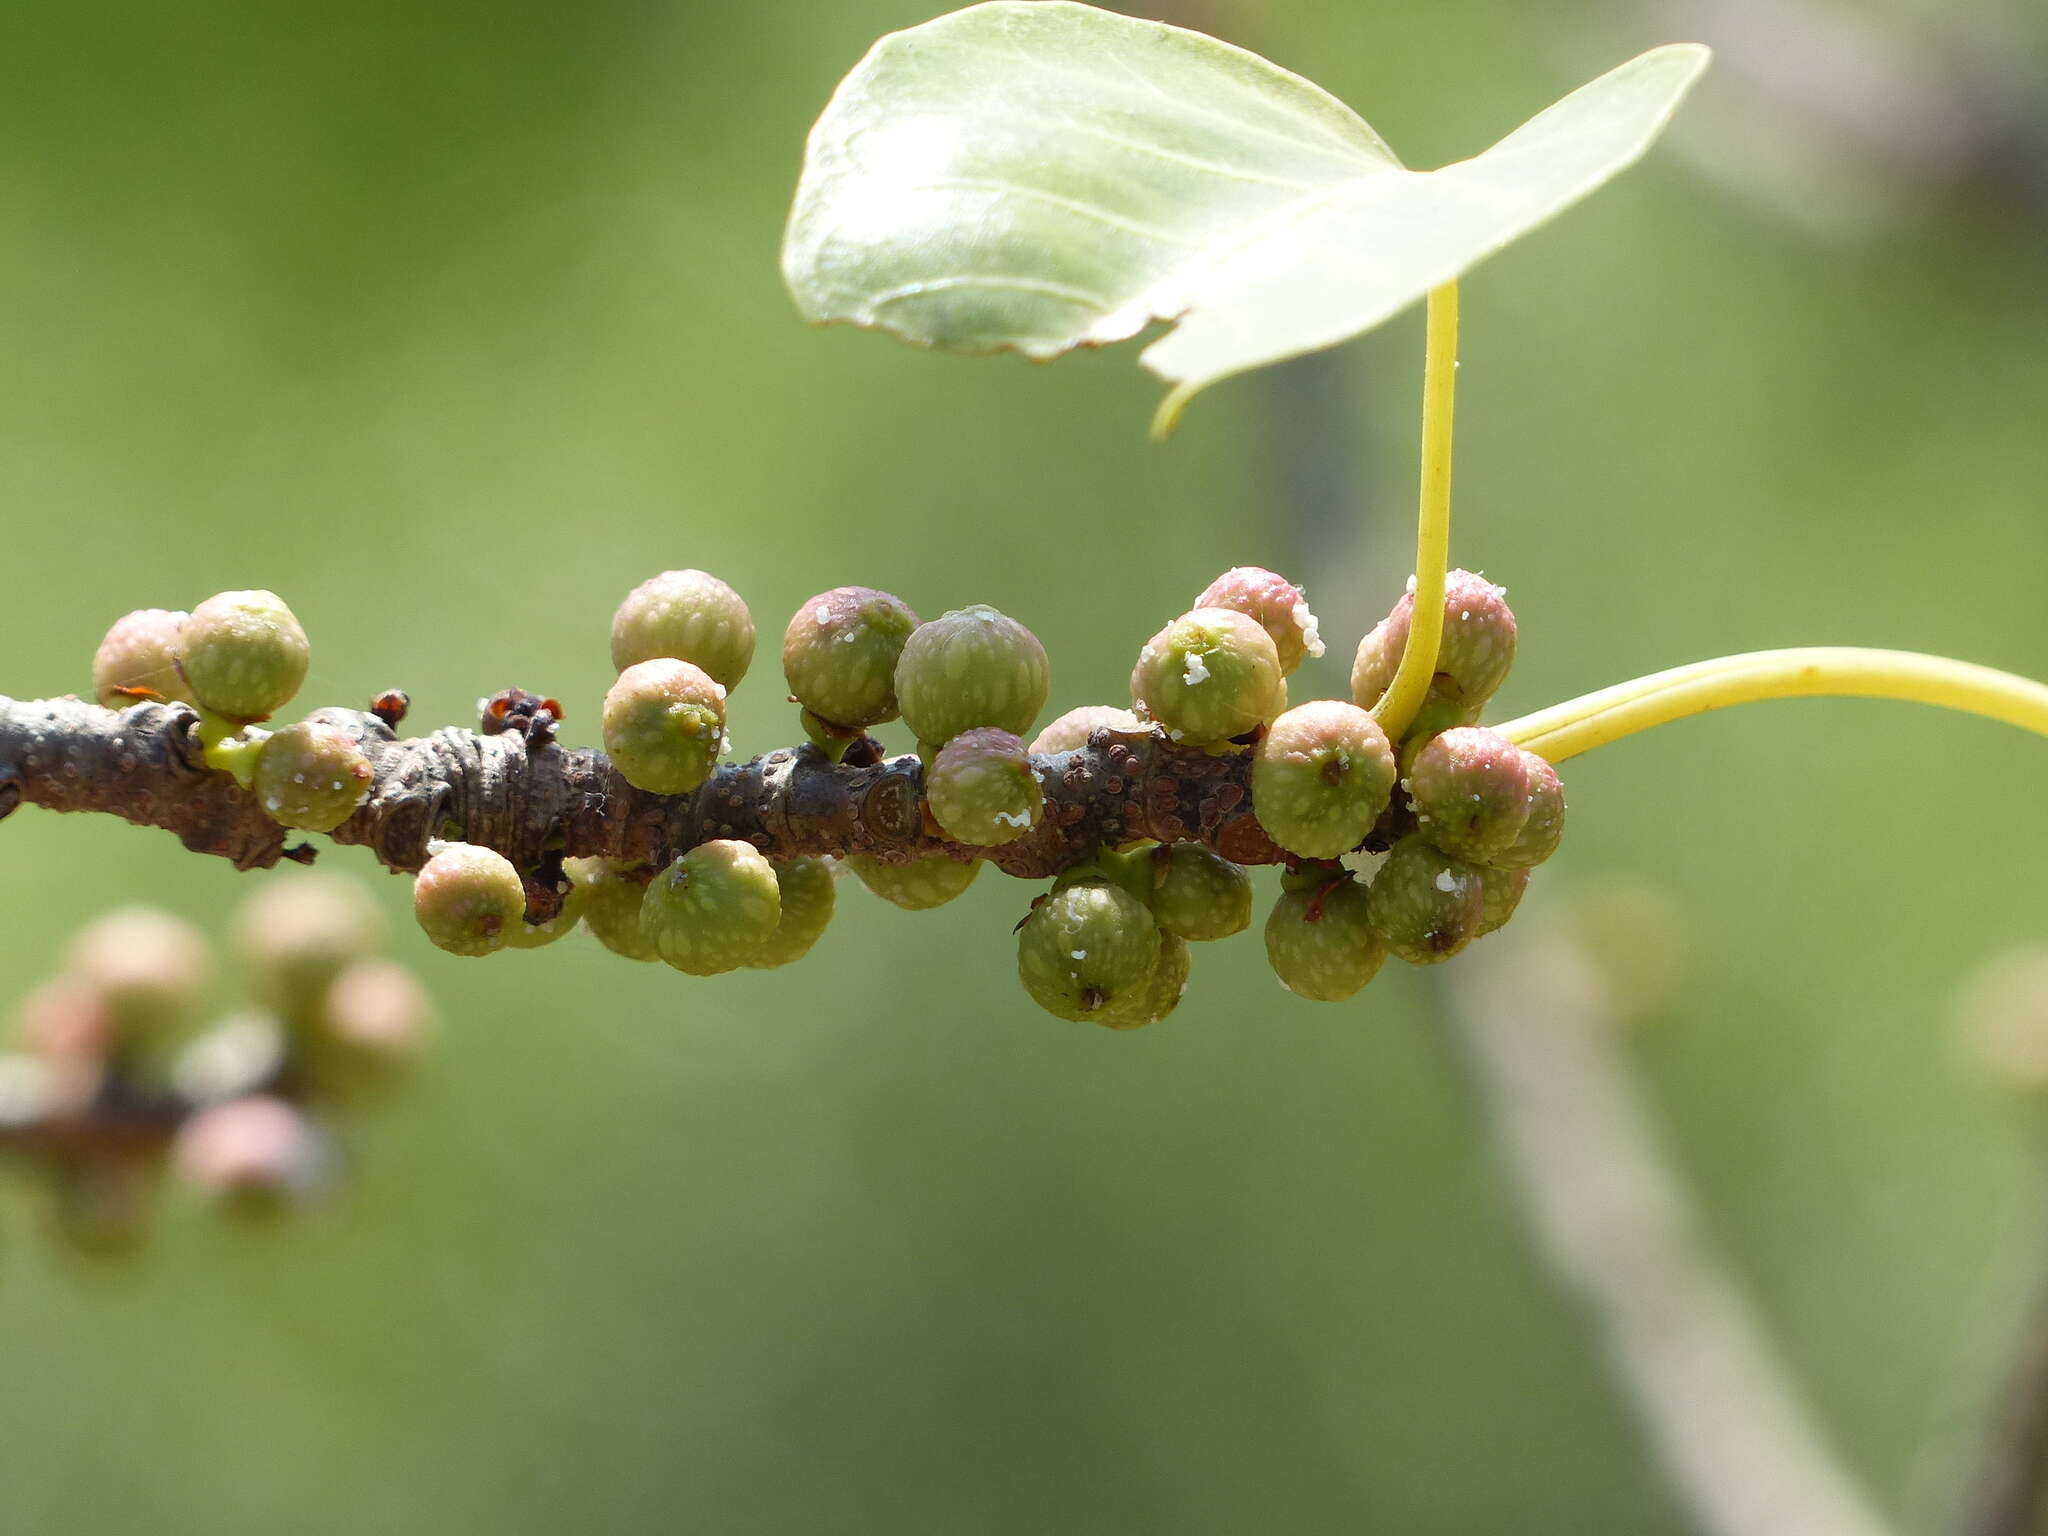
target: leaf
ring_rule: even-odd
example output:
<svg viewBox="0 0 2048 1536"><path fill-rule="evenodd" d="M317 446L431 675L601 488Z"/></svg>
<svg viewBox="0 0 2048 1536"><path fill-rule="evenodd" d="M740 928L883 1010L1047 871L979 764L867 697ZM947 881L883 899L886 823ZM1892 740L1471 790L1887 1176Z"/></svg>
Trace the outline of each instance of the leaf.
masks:
<svg viewBox="0 0 2048 1536"><path fill-rule="evenodd" d="M1709 60L1702 45L1673 44L1639 56L1567 97L1479 156L1430 173L1406 170L1370 126L1325 91L1249 52L1193 32L1061 0L992 0L883 38L841 84L812 133L783 248L784 277L807 320L886 328L920 344L974 354L1012 348L1038 360L1129 338L1154 319L1179 323L1140 355L1145 367L1175 386L1160 410L1164 426L1199 388L1239 372L1343 341L1379 323L1569 206L1640 157Z"/></svg>

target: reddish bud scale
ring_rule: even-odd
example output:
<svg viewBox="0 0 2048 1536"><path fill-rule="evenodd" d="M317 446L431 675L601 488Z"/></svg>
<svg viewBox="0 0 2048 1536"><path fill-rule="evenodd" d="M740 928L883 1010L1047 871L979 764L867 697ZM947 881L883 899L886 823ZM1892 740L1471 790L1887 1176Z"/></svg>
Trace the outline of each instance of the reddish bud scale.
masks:
<svg viewBox="0 0 2048 1536"><path fill-rule="evenodd" d="M1222 574L1194 600L1193 609L1224 608L1242 612L1259 623L1273 641L1283 676L1292 673L1306 656L1320 658L1325 652L1318 624L1300 588L1276 573L1259 567L1239 567Z"/></svg>

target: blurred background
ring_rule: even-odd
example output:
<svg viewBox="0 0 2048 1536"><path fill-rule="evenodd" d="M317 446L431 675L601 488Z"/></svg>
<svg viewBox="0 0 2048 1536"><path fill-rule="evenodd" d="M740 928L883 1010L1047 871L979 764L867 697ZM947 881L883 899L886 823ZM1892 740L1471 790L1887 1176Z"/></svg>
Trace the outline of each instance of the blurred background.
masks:
<svg viewBox="0 0 2048 1536"><path fill-rule="evenodd" d="M989 873L952 907L910 915L844 886L836 924L802 965L703 981L614 959L587 939L482 963L438 954L409 926L405 886L350 849L321 860L369 880L447 1021L431 1067L364 1137L354 1198L263 1242L174 1211L141 1261L110 1272L40 1240L28 1188L0 1167L0 1530L959 1532L1674 1532L1687 1528L1576 1316L1531 1256L1430 977L1393 966L1351 1005L1302 1003L1273 984L1255 933L1201 951L1181 1010L1131 1038L1053 1022L1016 987L1009 932L1031 892ZM887 587L925 614L984 600L1030 623L1053 655L1053 706L1121 701L1134 648L1225 566L1268 563L1306 583L1333 646L1293 690L1343 694L1350 652L1408 574L1420 329L1414 314L1356 345L1205 394L1166 449L1143 435L1158 390L1127 348L1040 366L928 356L875 336L802 327L776 270L781 226L809 122L876 34L929 17L932 1L300 4L8 5L0 116L0 691L27 698L78 690L111 618L247 585L282 591L314 639L307 707L409 688L417 730L472 721L477 697L515 683L561 697L570 740L594 741L612 607L647 574L701 565L752 602L764 645L732 714L743 754L794 740L773 643L803 598L844 582ZM1523 636L1503 715L1711 653L1816 641L1914 647L2048 675L2048 347L2048 16L2026 3L1206 4L1171 10L1324 83L1422 167L1472 154L1563 92L1654 42L1694 37L1722 51L1672 140L1622 181L1467 282L1455 559L1509 584ZM1686 916L1687 981L1628 1048L1673 1160L1846 1460L1891 1515L1924 1524L2041 1234L2044 1174L2029 1118L1956 1044L1955 999L1989 956L2048 934L2048 744L1982 721L1866 702L1737 710L1639 738L1571 764L1572 835L1536 884L1557 900L1611 875L1652 880ZM26 810L0 829L0 1004L26 992L70 934L115 900L156 901L218 934L252 880L153 831Z"/></svg>

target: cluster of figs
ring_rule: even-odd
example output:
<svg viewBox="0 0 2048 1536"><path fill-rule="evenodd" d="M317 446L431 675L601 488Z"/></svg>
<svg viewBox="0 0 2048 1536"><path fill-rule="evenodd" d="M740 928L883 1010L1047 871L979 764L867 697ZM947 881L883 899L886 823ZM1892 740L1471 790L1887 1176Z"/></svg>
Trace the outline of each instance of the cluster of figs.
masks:
<svg viewBox="0 0 2048 1536"><path fill-rule="evenodd" d="M1029 833L1044 813L1043 790L1098 733L1158 732L1178 751L1247 755L1254 813L1287 864L1264 934L1270 965L1286 987L1309 999L1340 1001L1364 987L1390 953L1414 964L1441 961L1505 922L1563 832L1564 792L1551 765L1476 722L1513 662L1517 628L1501 587L1462 569L1448 574L1437 669L1413 724L1392 741L1371 711L1391 686L1409 635L1413 588L1358 646L1348 698L1289 705L1289 674L1325 649L1302 591L1275 572L1247 566L1224 573L1138 651L1129 706L1082 706L1030 734L1051 695L1048 656L1028 627L984 604L925 620L883 590L841 586L805 601L783 634L782 670L809 742L836 762L873 727L900 718L918 741L926 810L955 850L935 855L771 859L744 840L708 840L657 871L590 857L563 861L569 890L547 922L528 922L527 876L491 848L437 843L414 885L417 919L436 945L463 956L549 944L582 925L614 952L700 975L787 964L807 953L830 919L842 866L883 899L919 911L958 897L990 851ZM367 794L371 770L350 733L314 719L270 732L258 726L292 697L306 671L306 636L274 593L223 593L186 615L149 610L118 621L94 661L101 702L180 697L199 707L212 761L241 778L282 825L320 831L340 825ZM1018 925L1019 974L1032 999L1059 1017L1128 1029L1164 1018L1185 989L1189 943L1224 938L1250 926L1252 897L1248 872L1199 843L1111 848L1061 874ZM729 748L725 705L753 661L757 630L744 599L718 577L693 569L663 572L633 589L614 614L610 649L617 676L602 705L602 744L620 775L646 793L684 796L704 786Z"/></svg>

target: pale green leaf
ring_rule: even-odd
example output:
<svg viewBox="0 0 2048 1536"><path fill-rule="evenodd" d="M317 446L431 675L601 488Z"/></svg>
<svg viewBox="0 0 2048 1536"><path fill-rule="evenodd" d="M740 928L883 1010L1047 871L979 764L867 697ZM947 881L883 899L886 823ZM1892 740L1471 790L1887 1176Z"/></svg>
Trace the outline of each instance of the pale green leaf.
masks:
<svg viewBox="0 0 2048 1536"><path fill-rule="evenodd" d="M1582 197L1642 155L1708 61L1705 47L1676 44L1648 52L1575 92L1478 157L1432 172L1406 171L1367 123L1324 91L1257 56L1201 34L1061 0L994 0L883 38L842 84L813 131L784 246L784 275L806 318L887 328L919 343L970 353L1013 348L1037 359L1129 338L1154 319L1179 322L1140 356L1146 367L1174 385L1167 411L1216 379L1347 339L1387 318Z"/></svg>

